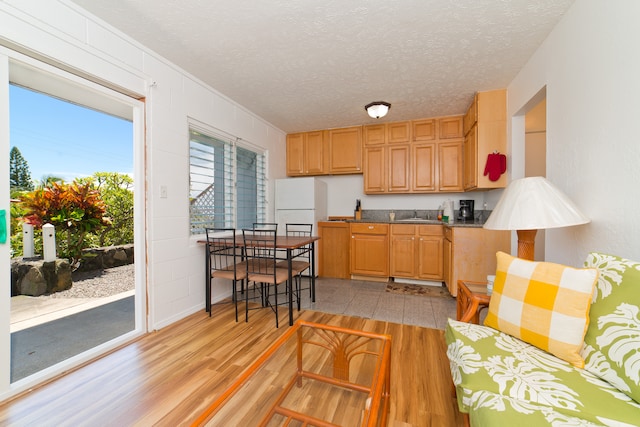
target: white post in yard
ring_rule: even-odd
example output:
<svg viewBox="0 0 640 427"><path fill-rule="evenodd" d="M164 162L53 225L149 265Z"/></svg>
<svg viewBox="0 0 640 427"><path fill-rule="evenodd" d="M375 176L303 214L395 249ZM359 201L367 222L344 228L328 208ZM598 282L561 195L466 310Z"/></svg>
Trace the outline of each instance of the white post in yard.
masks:
<svg viewBox="0 0 640 427"><path fill-rule="evenodd" d="M43 257L45 262L50 262L55 261L56 257L55 231L55 227L50 224L46 224L42 226L43 246Z"/></svg>
<svg viewBox="0 0 640 427"><path fill-rule="evenodd" d="M23 223L23 257L27 258L34 257L34 237L33 226L29 224Z"/></svg>

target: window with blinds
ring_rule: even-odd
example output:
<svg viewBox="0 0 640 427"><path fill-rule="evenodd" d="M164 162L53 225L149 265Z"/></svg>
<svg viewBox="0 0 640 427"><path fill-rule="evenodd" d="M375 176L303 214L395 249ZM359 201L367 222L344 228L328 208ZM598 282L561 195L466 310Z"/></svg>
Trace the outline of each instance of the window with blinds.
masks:
<svg viewBox="0 0 640 427"><path fill-rule="evenodd" d="M227 228L242 228L251 227L254 222L264 222L266 210L266 182L264 154L256 152L190 129L190 222L191 234L203 234L206 227Z"/></svg>

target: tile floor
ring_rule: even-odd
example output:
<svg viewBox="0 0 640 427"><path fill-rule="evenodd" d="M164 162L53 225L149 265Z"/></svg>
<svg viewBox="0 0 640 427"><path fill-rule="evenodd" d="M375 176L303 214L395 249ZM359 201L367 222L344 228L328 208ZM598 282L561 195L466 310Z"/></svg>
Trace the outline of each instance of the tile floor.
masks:
<svg viewBox="0 0 640 427"><path fill-rule="evenodd" d="M316 302L311 304L308 291L303 291L302 295L301 308L315 310L335 314L341 314L438 329L444 329L448 317L456 318L456 301L454 297L436 297L405 295L385 292L386 283L370 282L365 281L319 278L316 282ZM306 277L303 281L303 288L307 283Z"/></svg>

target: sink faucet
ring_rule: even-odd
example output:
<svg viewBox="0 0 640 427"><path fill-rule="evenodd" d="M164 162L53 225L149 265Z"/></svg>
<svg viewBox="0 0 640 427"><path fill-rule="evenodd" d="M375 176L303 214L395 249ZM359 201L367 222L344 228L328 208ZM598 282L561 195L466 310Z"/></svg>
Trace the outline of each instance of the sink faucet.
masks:
<svg viewBox="0 0 640 427"><path fill-rule="evenodd" d="M413 218L418 218L417 213L416 209L415 211L414 209L414 214Z"/></svg>

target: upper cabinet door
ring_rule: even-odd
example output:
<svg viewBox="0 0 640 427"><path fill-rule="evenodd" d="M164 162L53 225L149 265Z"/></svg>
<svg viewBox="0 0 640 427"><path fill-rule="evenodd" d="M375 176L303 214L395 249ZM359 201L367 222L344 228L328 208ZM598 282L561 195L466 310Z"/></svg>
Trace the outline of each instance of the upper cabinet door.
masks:
<svg viewBox="0 0 640 427"><path fill-rule="evenodd" d="M389 144L404 143L409 143L411 140L411 122L407 121L405 122L398 122L388 123L386 126L386 131L387 141Z"/></svg>
<svg viewBox="0 0 640 427"><path fill-rule="evenodd" d="M288 176L304 175L305 171L304 166L304 133L288 134L286 140L286 172Z"/></svg>
<svg viewBox="0 0 640 427"><path fill-rule="evenodd" d="M463 178L462 161L463 155L462 140L455 142L442 142L438 144L438 159L439 181L439 190L442 192L461 192L464 190L463 185Z"/></svg>
<svg viewBox="0 0 640 427"><path fill-rule="evenodd" d="M423 119L423 120L412 121L413 139L415 141L428 141L435 140L437 135L436 128L436 119Z"/></svg>
<svg viewBox="0 0 640 427"><path fill-rule="evenodd" d="M368 125L363 127L363 140L365 146L382 145L386 143L386 124L378 124L376 125Z"/></svg>
<svg viewBox="0 0 640 427"><path fill-rule="evenodd" d="M388 192L409 192L410 188L410 144L402 144L404 145L391 146L387 147L388 153Z"/></svg>
<svg viewBox="0 0 640 427"><path fill-rule="evenodd" d="M325 139L325 131L315 131L306 133L305 150L305 158L306 164L305 173L309 175L319 175L326 174L327 169L328 149Z"/></svg>
<svg viewBox="0 0 640 427"><path fill-rule="evenodd" d="M330 160L329 172L332 174L353 174L362 173L362 126L353 127L329 130Z"/></svg>
<svg viewBox="0 0 640 427"><path fill-rule="evenodd" d="M459 139L463 137L463 116L455 116L453 117L446 117L439 120L439 131L440 139Z"/></svg>
<svg viewBox="0 0 640 427"><path fill-rule="evenodd" d="M412 190L420 192L431 192L436 191L436 142L427 143L413 144L412 149Z"/></svg>
<svg viewBox="0 0 640 427"><path fill-rule="evenodd" d="M386 147L382 146L376 146L372 147L366 147L364 151L364 174L363 178L364 184L364 190L365 194L380 193L386 192Z"/></svg>

